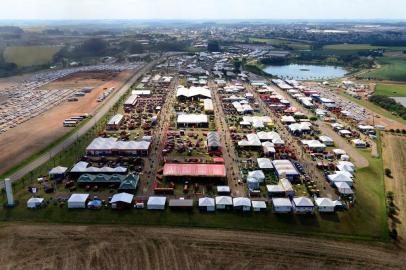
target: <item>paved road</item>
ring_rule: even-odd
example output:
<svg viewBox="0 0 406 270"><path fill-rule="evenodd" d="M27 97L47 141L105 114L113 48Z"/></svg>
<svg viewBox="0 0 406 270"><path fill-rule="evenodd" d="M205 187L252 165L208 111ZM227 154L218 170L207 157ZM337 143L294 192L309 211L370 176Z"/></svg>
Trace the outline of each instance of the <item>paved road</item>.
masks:
<svg viewBox="0 0 406 270"><path fill-rule="evenodd" d="M109 111L128 90L140 77L151 69L155 65L163 59L161 58L150 63L141 68L134 76L130 79L112 96L110 97L94 115L91 120L86 123L79 129L74 133L62 142L55 146L51 149L30 163L20 169L9 177L13 181L18 180L32 171L45 163L60 152L67 148L77 140L77 138L83 135L88 131ZM0 188L3 188L4 184L2 181L0 184Z"/></svg>

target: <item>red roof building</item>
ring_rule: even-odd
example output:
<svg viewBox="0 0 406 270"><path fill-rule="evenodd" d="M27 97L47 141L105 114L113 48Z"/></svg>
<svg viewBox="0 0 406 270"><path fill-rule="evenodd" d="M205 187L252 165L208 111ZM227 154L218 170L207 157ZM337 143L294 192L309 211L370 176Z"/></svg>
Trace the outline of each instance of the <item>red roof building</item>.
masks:
<svg viewBox="0 0 406 270"><path fill-rule="evenodd" d="M188 177L226 177L226 169L224 164L184 164L176 163L172 164L168 163L164 165L163 175L169 177L179 176Z"/></svg>

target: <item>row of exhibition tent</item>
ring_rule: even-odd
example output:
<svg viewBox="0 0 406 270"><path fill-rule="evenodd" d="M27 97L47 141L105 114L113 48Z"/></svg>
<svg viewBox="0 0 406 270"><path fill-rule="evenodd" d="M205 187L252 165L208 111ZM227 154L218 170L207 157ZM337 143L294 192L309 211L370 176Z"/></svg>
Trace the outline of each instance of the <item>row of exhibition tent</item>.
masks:
<svg viewBox="0 0 406 270"><path fill-rule="evenodd" d="M309 109L314 108L313 100L326 107L327 111L320 109L316 109L316 114L323 117L327 114L329 109L334 109L339 108L341 115L354 119L358 122L357 128L364 134L375 134L375 126L361 124L369 118L363 107L344 99L335 93L322 88L309 89L300 83L294 80L281 80L277 79L272 81L280 88L284 90L305 107ZM344 130L339 135L350 135L351 133L345 130L343 126L340 128ZM357 145L354 141L353 143Z"/></svg>
<svg viewBox="0 0 406 270"><path fill-rule="evenodd" d="M310 198L306 197L296 197L291 199L287 198L271 198L271 205L272 211L276 213L307 213L312 214L316 209L320 212L334 212L344 206L340 201L334 201L328 198L315 198L314 201ZM107 204L97 198L90 199L90 194L80 194L76 193L71 195L67 202L68 209L99 209L106 205L114 209L145 208L145 200L136 200L133 194L122 192L112 196ZM213 198L209 197L198 198L198 206L201 211L212 212L216 210L230 210L232 209L245 212L253 211L256 212L265 211L268 207L267 202L263 200L252 200L246 197L217 196ZM195 200L182 198L176 199L168 199L163 196L150 196L146 203L147 210L165 210L167 205L172 209L192 209L195 204ZM27 207L31 209L38 208L45 206L46 202L43 198L32 197L27 202Z"/></svg>

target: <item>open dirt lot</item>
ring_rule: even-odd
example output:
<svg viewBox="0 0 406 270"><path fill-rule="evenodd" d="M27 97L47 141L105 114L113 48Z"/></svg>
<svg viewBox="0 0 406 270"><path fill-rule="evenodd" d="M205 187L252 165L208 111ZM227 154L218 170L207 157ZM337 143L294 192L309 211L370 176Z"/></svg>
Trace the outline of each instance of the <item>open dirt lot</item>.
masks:
<svg viewBox="0 0 406 270"><path fill-rule="evenodd" d="M158 228L109 226L20 225L12 224L0 227L0 269L7 269L78 269L82 270L91 269L208 269L401 269L404 265L404 257L396 251L382 246L372 246L328 240L245 232L195 229Z"/></svg>
<svg viewBox="0 0 406 270"><path fill-rule="evenodd" d="M397 219L398 221L397 228L399 235L404 241L406 238L406 224L402 223L406 220L406 160L406 137L387 134L382 135L383 148L383 153L384 167L391 169L392 178L385 176L385 185L386 191L390 191L394 192L395 205L398 207L398 214Z"/></svg>
<svg viewBox="0 0 406 270"><path fill-rule="evenodd" d="M5 172L23 160L44 148L48 145L68 132L71 129L63 127L62 123L67 118L81 114L94 112L100 104L96 100L99 95L107 88L114 87L117 91L134 73L134 71L125 71L120 73L107 75L100 79L100 73L94 79L91 74L85 74L81 79L76 75L53 82L53 87L64 86L73 84L82 86L92 86L96 87L92 92L83 97L80 97L78 102L64 102L39 116L32 119L0 135L0 169L0 174Z"/></svg>
<svg viewBox="0 0 406 270"><path fill-rule="evenodd" d="M88 86L93 87L99 86L101 83L110 81L115 79L118 73L113 71L95 71L93 72L78 72L65 77L48 84L40 88L42 90L52 89L73 88L79 88Z"/></svg>

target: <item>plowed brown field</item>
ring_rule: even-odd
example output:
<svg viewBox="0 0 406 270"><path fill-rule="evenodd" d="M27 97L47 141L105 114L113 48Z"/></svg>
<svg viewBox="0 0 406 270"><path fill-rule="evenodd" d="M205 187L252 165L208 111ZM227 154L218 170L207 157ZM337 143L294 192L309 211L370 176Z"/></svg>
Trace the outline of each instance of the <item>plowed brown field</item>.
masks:
<svg viewBox="0 0 406 270"><path fill-rule="evenodd" d="M358 244L328 240L260 233L214 230L169 228L126 227L120 226L74 226L52 225L24 225L13 224L0 227L0 269L56 269L60 270L113 269L214 269L375 269L402 269L405 258L398 251L382 246Z"/></svg>

